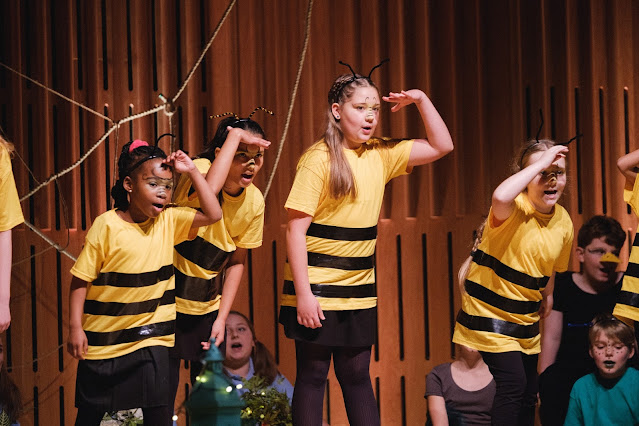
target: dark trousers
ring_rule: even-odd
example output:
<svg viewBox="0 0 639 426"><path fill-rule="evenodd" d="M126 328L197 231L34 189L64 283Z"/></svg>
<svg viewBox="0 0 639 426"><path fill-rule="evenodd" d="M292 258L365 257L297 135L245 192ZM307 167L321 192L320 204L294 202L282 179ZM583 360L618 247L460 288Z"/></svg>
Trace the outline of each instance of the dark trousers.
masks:
<svg viewBox="0 0 639 426"><path fill-rule="evenodd" d="M492 425L517 426L533 426L534 422L538 388L537 375L537 366L538 354L528 355L521 352L507 352L499 353L481 352L484 361L488 366L496 383L496 393L494 399L492 413Z"/></svg>

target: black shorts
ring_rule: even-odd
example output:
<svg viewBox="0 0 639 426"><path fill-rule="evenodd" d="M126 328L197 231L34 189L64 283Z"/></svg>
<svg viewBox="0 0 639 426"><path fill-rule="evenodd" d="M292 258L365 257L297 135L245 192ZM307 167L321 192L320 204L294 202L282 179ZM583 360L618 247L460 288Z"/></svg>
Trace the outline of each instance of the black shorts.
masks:
<svg viewBox="0 0 639 426"><path fill-rule="evenodd" d="M175 346L170 349L169 356L172 358L178 358L193 361L199 361L203 353L201 342L209 340L212 326L218 315L218 310L202 315L192 315L177 313L176 321L175 340Z"/></svg>
<svg viewBox="0 0 639 426"><path fill-rule="evenodd" d="M152 346L139 349L131 353L119 357L101 360L79 360L76 381L76 394L75 403L76 407L87 407L97 411L112 411L129 409L139 407L143 408L164 406L169 404L169 379L168 375L169 367L168 348L161 346Z"/></svg>
<svg viewBox="0 0 639 426"><path fill-rule="evenodd" d="M308 328L298 323L296 307L282 306L280 310L279 322L284 325L285 333L288 338L329 346L367 347L376 343L377 320L377 307L366 309L338 311L323 311L326 320L321 320L322 327L314 329Z"/></svg>

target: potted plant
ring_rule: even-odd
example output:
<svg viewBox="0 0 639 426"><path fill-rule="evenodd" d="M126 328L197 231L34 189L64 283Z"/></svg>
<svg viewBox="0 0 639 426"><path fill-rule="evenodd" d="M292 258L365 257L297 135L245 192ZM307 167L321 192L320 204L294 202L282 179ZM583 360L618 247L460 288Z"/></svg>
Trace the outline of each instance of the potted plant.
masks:
<svg viewBox="0 0 639 426"><path fill-rule="evenodd" d="M265 379L260 376L255 376L243 382L243 387L245 391L241 396L247 407L243 409L241 415L244 424L248 425L256 423L263 425L276 426L292 426L292 415L290 403L286 394L268 386Z"/></svg>

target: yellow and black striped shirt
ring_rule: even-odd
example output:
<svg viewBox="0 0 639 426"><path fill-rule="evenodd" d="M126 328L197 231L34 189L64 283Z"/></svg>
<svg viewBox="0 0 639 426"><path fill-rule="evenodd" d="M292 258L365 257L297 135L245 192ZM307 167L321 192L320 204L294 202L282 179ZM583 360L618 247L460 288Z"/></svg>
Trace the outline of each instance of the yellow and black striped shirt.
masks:
<svg viewBox="0 0 639 426"><path fill-rule="evenodd" d="M542 300L542 291L553 273L567 270L572 247L573 231L572 222L566 210L557 203L552 214L543 214L534 209L525 194L520 194L515 201L515 209L509 218L497 228L491 226L492 210L489 216L480 245L472 255L473 260L465 283L466 293L462 299L462 309L458 316L452 341L484 352L499 352L518 351L528 354L540 353L539 312Z"/></svg>
<svg viewBox="0 0 639 426"><path fill-rule="evenodd" d="M316 143L302 156L298 164L295 179L285 207L308 214L314 218L307 232L306 241L308 256L308 274L312 292L317 298L323 310L352 310L376 307L374 256L378 222L385 186L392 178L407 173L407 165L412 147L413 140L393 141L382 139L372 139L357 150L343 149L353 173L357 190L357 198L345 197L336 201L328 195L329 160L327 149L323 140ZM290 267L287 261L284 272L285 279L282 306L296 306L296 300Z"/></svg>
<svg viewBox="0 0 639 426"><path fill-rule="evenodd" d="M613 315L634 321L639 321L639 232L636 232L629 258L628 265L623 278L622 288L617 300ZM636 179L633 186L632 190L624 189L624 199L630 206L636 216L639 216L639 179Z"/></svg>
<svg viewBox="0 0 639 426"><path fill-rule="evenodd" d="M262 242L265 203L262 193L255 185L251 184L236 198L222 191L223 200L222 204L223 218L210 226L200 227L195 238L176 245L174 259L176 279L176 303L178 312L190 315L202 315L218 310L221 298L220 289L215 284L214 278L218 275L226 261L237 247L248 249L260 247ZM174 199L178 205L199 208L199 201L192 187L192 183L188 175L182 175L177 186ZM207 174L212 162L203 158L194 160L195 165L202 174Z"/></svg>
<svg viewBox="0 0 639 426"><path fill-rule="evenodd" d="M88 352L85 358L93 360L118 357L148 346L173 346L176 315L173 266L173 246L187 238L196 211L189 208L167 208L156 218L137 224L124 221L117 215L116 210L111 210L97 217L87 234L84 247L71 271L73 275L89 283L83 313L83 327L88 339Z"/></svg>

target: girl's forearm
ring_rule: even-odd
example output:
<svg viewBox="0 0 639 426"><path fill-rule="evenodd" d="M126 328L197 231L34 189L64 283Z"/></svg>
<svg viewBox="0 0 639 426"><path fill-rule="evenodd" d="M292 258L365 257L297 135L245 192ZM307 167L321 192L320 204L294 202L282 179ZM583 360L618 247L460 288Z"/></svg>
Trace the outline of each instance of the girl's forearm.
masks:
<svg viewBox="0 0 639 426"><path fill-rule="evenodd" d="M84 281L74 276L72 279L70 290L69 317L69 326L71 329L76 328L82 328L82 321L83 309L86 298L87 290L87 283Z"/></svg>
<svg viewBox="0 0 639 426"><path fill-rule="evenodd" d="M222 189L227 177L233 160L240 143L241 139L239 132L231 130L228 133L227 137L219 152L215 155L215 159L206 175L206 180L216 195Z"/></svg>
<svg viewBox="0 0 639 426"><path fill-rule="evenodd" d="M213 223L219 221L222 217L222 210L218 200L217 195L209 185L197 168L193 168L189 174L194 188L196 190L202 212L210 221L209 223Z"/></svg>
<svg viewBox="0 0 639 426"><path fill-rule="evenodd" d="M430 99L424 94L420 101L416 103L418 109L422 119L426 133L428 142L432 148L440 154L440 157L445 155L452 151L454 148L453 142L449 131L444 121Z"/></svg>
<svg viewBox="0 0 639 426"><path fill-rule="evenodd" d="M241 282L245 267L244 262L247 254L239 254L235 259L231 258L231 264L227 267L218 314L217 318L225 321L229 314ZM236 254L238 250L247 251L244 249L237 249L234 255Z"/></svg>

